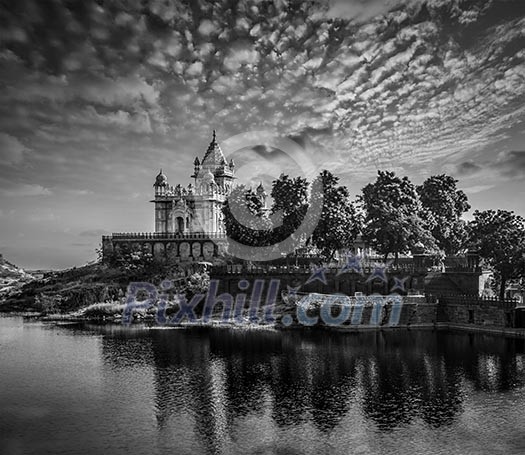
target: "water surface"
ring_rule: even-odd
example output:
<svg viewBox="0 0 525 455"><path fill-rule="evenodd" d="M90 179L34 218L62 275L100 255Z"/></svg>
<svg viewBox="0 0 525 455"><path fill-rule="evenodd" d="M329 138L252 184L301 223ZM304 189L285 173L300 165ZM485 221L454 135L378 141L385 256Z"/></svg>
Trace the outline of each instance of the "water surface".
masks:
<svg viewBox="0 0 525 455"><path fill-rule="evenodd" d="M388 454L393 453L464 454L525 454L525 357L523 340L487 336L424 331L347 334L338 333L197 328L187 329L146 329L115 326L60 326L0 317L0 454L165 454L247 454Z"/></svg>

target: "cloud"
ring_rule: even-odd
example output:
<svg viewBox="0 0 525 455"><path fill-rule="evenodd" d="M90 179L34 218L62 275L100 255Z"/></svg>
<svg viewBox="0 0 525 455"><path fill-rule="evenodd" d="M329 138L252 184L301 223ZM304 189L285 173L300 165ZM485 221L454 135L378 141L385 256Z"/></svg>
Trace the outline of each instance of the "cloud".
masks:
<svg viewBox="0 0 525 455"><path fill-rule="evenodd" d="M496 169L500 172L507 177L525 177L525 151L511 151L500 153L497 160L495 164Z"/></svg>
<svg viewBox="0 0 525 455"><path fill-rule="evenodd" d="M470 160L459 163L455 167L455 171L461 176L467 177L477 175L481 173L485 174L494 178L495 175L499 175L508 179L513 179L525 177L525 151L504 151L489 159L480 158L476 161Z"/></svg>
<svg viewBox="0 0 525 455"><path fill-rule="evenodd" d="M11 187L7 189L0 190L5 196L14 197L39 196L49 196L54 193L49 189L37 184L16 184Z"/></svg>
<svg viewBox="0 0 525 455"><path fill-rule="evenodd" d="M72 195L79 196L83 196L90 195L94 194L94 192L90 190L80 189L71 189L67 188L67 189L61 191L65 191L68 193Z"/></svg>
<svg viewBox="0 0 525 455"><path fill-rule="evenodd" d="M257 61L259 57L258 53L251 43L242 41L234 43L224 61L224 66L230 70L235 71L239 69L241 65L246 64L253 64Z"/></svg>
<svg viewBox="0 0 525 455"><path fill-rule="evenodd" d="M476 163L472 161L466 161L457 165L456 172L461 176L468 176L476 173L483 169L481 166Z"/></svg>
<svg viewBox="0 0 525 455"><path fill-rule="evenodd" d="M28 39L26 32L21 28L15 26L11 26L7 28L2 28L0 32L0 42L13 43L27 43Z"/></svg>
<svg viewBox="0 0 525 455"><path fill-rule="evenodd" d="M217 33L219 30L219 28L215 23L208 19L203 19L205 20L202 20L198 28L198 32L202 35L207 37L213 33Z"/></svg>
<svg viewBox="0 0 525 455"><path fill-rule="evenodd" d="M60 220L61 218L60 216L52 212L44 211L40 210L40 211L33 213L29 215L28 220L35 223L46 222L56 222Z"/></svg>
<svg viewBox="0 0 525 455"><path fill-rule="evenodd" d="M67 2L54 2L53 15L44 14L37 1L24 4L24 16L15 17L7 7L0 7L3 23L0 46L0 148L6 166L0 169L0 180L17 183L1 194L49 195L52 188L54 197L37 199L50 210L62 203L72 212L71 219L64 219L74 233L83 229L73 223L87 213L100 213L110 229L150 229L151 216L149 204L129 204L131 196L147 201L156 169L163 165L174 183L186 181L195 155L202 156L214 127L221 138L260 129L309 140L314 162L353 182L373 176L377 167L409 171L418 176L431 173L446 163L473 187L510 179L516 181L523 175L521 155L501 150L522 150L525 115L525 52L521 43L525 26L525 3L518 1L467 2L460 0L333 0L254 2L188 2L155 0L125 4L85 0L81 9ZM260 171L269 175L279 170L263 161ZM246 157L264 161L263 153L250 153ZM18 205L34 203L29 198L12 202ZM73 204L75 196L94 195L82 198L82 204ZM108 194L103 201L94 196Z"/></svg>
<svg viewBox="0 0 525 455"><path fill-rule="evenodd" d="M463 191L467 193L468 194L475 194L480 193L486 191L495 187L495 185L488 184L486 185L476 185L470 186L463 188Z"/></svg>
<svg viewBox="0 0 525 455"><path fill-rule="evenodd" d="M328 10L326 14L330 17L347 19L360 21L363 22L373 18L379 15L385 14L397 5L400 1L390 0L330 0Z"/></svg>
<svg viewBox="0 0 525 455"><path fill-rule="evenodd" d="M8 134L0 132L0 149L2 160L4 164L15 165L19 164L23 161L24 153L27 149L17 138Z"/></svg>
<svg viewBox="0 0 525 455"><path fill-rule="evenodd" d="M100 113L94 106L90 105L77 115L69 118L69 121L77 125L83 125L101 128L112 128L117 127L137 133L149 133L153 132L150 115L147 110L139 109L135 112L130 112L120 109L119 110Z"/></svg>
<svg viewBox="0 0 525 455"><path fill-rule="evenodd" d="M15 73L11 75L13 86L9 92L2 95L7 102L38 102L44 100L63 103L81 100L106 106L127 105L142 101L150 105L156 104L159 94L156 88L139 76L122 75L114 78L99 75L88 78L84 76L72 75L68 77L35 73L22 76L22 80L15 80L21 76Z"/></svg>
<svg viewBox="0 0 525 455"><path fill-rule="evenodd" d="M199 76L202 72L203 68L203 66L202 62L198 61L193 63L188 67L185 74L191 77Z"/></svg>

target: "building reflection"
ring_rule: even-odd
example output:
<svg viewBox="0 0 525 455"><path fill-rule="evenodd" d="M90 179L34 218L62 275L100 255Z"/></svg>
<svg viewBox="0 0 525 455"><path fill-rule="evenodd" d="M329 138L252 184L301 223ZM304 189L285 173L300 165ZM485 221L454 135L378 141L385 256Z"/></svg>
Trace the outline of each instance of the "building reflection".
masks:
<svg viewBox="0 0 525 455"><path fill-rule="evenodd" d="M227 451L225 444L232 440L236 426L246 418L270 418L276 428L311 423L319 432L330 433L342 425L353 425L346 417L360 415L365 424L373 424L380 431L389 431L420 419L432 428L451 424L463 411L466 384L479 390L501 391L523 386L524 368L523 342L501 338L427 332L386 332L351 334L320 332L301 332L247 331L228 329L193 328L181 330L153 330L136 334L106 333L103 339L104 360L119 368L133 365L146 366L153 371L154 408L159 434L168 434L181 418L190 426L191 436L198 440L212 453Z"/></svg>
<svg viewBox="0 0 525 455"><path fill-rule="evenodd" d="M208 452L215 453L221 452L221 445L224 440L223 430L224 422L221 403L222 399L221 394L222 383L218 379L221 373L216 364L210 357L210 339L199 331L188 332L180 330L160 330L152 332L153 342L155 374L155 410L160 433L168 429L168 422L171 418L179 419L181 414L189 415L194 419L195 431Z"/></svg>

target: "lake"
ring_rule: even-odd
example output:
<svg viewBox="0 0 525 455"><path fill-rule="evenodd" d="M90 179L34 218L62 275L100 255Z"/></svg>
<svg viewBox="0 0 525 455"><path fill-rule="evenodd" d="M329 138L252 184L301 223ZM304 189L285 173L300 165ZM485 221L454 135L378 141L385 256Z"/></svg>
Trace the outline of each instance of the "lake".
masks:
<svg viewBox="0 0 525 455"><path fill-rule="evenodd" d="M413 331L349 334L320 331L283 331L193 327L174 329L86 325L59 326L40 322L25 322L20 318L0 316L0 453L4 455L27 454L251 454L392 454L396 453L459 454L525 454L525 340L474 334Z"/></svg>

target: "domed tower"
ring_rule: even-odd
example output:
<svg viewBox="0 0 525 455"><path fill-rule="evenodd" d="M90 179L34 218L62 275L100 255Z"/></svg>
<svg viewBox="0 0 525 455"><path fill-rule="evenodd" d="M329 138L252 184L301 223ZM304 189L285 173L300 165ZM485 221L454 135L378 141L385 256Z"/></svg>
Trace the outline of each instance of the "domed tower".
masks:
<svg viewBox="0 0 525 455"><path fill-rule="evenodd" d="M163 172L161 167L159 174L156 177L154 185L153 185L156 190L160 188L166 188L168 185L168 180L166 176Z"/></svg>
<svg viewBox="0 0 525 455"><path fill-rule="evenodd" d="M195 157L193 174L194 184L184 188L180 185L173 186L168 184L168 179L161 169L153 185L155 189L153 204L155 204L155 232L160 233L175 233L184 235L199 232L215 234L224 232L222 209L225 200L232 188L234 180L235 165L233 160L227 161L218 143L215 130L212 139L202 159Z"/></svg>
<svg viewBox="0 0 525 455"><path fill-rule="evenodd" d="M155 199L152 201L155 205L155 232L169 232L170 228L170 214L171 201L168 196L169 188L167 176L163 172L161 168L159 173L156 177L153 186L155 190Z"/></svg>
<svg viewBox="0 0 525 455"><path fill-rule="evenodd" d="M232 160L228 163L217 140L215 129L210 143L201 161L197 157L194 162L194 173L192 176L195 182L196 194L194 198L194 204L196 217L196 222L192 228L205 232L212 233L220 233L224 232L224 228L222 220L222 206L233 185L235 166Z"/></svg>

